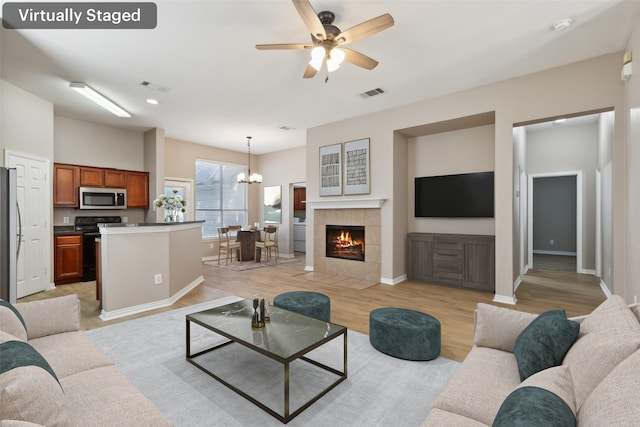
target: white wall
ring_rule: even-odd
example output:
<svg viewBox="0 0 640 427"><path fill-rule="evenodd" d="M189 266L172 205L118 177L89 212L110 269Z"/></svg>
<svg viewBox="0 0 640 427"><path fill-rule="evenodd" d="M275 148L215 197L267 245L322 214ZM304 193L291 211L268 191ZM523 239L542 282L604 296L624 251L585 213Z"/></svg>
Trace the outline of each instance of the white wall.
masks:
<svg viewBox="0 0 640 427"><path fill-rule="evenodd" d="M614 259L613 242L614 237L613 230L613 199L611 190L613 187L613 157L614 135L614 121L615 115L613 111L600 114L598 129L598 165L601 175L601 257L601 280L608 289L613 292L615 286L613 273ZM622 282L618 287L622 290L624 289Z"/></svg>

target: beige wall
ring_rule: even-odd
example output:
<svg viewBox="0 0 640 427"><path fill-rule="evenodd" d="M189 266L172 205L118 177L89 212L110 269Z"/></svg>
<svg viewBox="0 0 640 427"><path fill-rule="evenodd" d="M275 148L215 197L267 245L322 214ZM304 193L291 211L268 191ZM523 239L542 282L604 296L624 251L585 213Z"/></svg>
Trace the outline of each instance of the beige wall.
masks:
<svg viewBox="0 0 640 427"><path fill-rule="evenodd" d="M306 166L304 160L306 157L306 146L260 155L260 169L256 170L263 175L263 180L256 204L259 206L258 221L264 223L263 211L262 207L264 202L262 189L266 186L280 186L282 193L282 219L281 224L278 224L279 230L278 239L280 255L287 256L293 256L293 189L292 185L295 183L304 183L306 179Z"/></svg>
<svg viewBox="0 0 640 427"><path fill-rule="evenodd" d="M483 126L425 136L409 139L408 150L408 195L408 228L413 232L495 235L495 221L491 218L415 218L414 213L414 203L415 177L443 175L490 171L494 171L494 143L495 127L491 125Z"/></svg>
<svg viewBox="0 0 640 427"><path fill-rule="evenodd" d="M640 179L640 74L638 65L640 57L640 18L636 18L636 24L626 50L634 52L634 69L635 73L624 85L625 96L624 119L626 123L625 136L626 143L623 149L626 164L624 180L627 198L623 233L627 236L625 246L621 247L615 244L613 251L616 258L625 254L627 286L623 289L618 286L616 277L615 292L624 296L628 302L633 302L635 298L640 298L640 229ZM620 231L617 227L614 231L614 238L619 237ZM614 172L617 168L617 160L619 156L614 157ZM618 72L621 66L621 55L618 64Z"/></svg>
<svg viewBox="0 0 640 427"><path fill-rule="evenodd" d="M620 81L620 54L611 54L553 69L377 113L312 128L307 131L307 198L312 201L320 199L318 192L318 150L320 146L369 137L371 141L371 194L367 196L342 196L322 199L383 198L390 200L382 206L382 278L392 281L406 273L403 260L395 260L399 256L404 257L404 253L393 253L398 241L404 242L407 236L394 233L394 221L406 221L407 215L397 216L393 212L405 212L407 208L394 200L394 158L395 130L464 117L495 110L494 160L496 184L496 212L495 223L496 245L496 291L498 300L512 300L514 282L518 275L514 268L513 249L513 206L515 201L513 173L514 154L513 137L513 126L518 123L574 113L612 107L622 110L623 93ZM622 120L616 117L616 137L614 144L617 148L622 146ZM614 202L620 207L625 194L614 186ZM614 158L614 163L624 169L624 156ZM307 252L307 265L313 263L313 254ZM618 230L615 235L623 238L623 230ZM620 269L616 266L616 275Z"/></svg>

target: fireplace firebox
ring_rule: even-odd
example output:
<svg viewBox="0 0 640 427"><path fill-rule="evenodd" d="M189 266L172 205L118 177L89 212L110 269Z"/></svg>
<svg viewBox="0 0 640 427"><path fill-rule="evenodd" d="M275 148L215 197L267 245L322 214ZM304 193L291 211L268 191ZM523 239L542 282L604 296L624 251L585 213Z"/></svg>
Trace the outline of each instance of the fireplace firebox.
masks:
<svg viewBox="0 0 640 427"><path fill-rule="evenodd" d="M359 226L326 225L326 257L360 261L365 262L365 226Z"/></svg>

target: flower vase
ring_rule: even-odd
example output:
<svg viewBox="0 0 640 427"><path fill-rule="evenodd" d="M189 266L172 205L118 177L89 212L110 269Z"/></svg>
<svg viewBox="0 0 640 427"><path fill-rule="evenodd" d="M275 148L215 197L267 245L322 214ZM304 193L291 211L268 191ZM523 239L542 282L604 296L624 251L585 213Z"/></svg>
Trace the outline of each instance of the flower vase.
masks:
<svg viewBox="0 0 640 427"><path fill-rule="evenodd" d="M178 210L174 209L165 209L165 217L164 219L165 223L170 223L177 222L178 212Z"/></svg>

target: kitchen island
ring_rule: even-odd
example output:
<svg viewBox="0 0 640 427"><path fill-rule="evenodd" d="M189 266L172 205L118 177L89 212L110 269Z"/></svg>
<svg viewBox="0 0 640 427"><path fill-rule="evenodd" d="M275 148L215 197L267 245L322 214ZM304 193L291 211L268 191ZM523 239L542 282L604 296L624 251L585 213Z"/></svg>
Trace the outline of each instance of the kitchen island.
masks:
<svg viewBox="0 0 640 427"><path fill-rule="evenodd" d="M204 221L188 221L173 223L146 223L100 224L100 276L102 304L101 320L108 320L171 305L202 282L201 234Z"/></svg>

